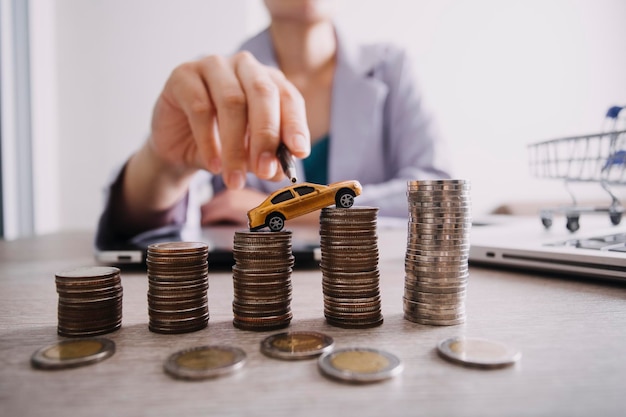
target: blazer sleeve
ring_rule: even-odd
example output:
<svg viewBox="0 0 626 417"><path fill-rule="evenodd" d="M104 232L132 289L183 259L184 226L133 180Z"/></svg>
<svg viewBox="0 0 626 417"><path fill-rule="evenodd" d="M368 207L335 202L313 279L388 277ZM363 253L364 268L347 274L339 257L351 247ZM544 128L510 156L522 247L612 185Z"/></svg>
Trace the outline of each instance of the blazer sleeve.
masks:
<svg viewBox="0 0 626 417"><path fill-rule="evenodd" d="M102 249L116 247L130 241L136 236L147 230L154 229L166 226L182 227L186 220L189 200L189 193L170 209L158 212L150 213L143 218L140 224L129 219L122 194L122 182L126 167L125 164L115 170L111 176L110 184L105 187L104 192L105 205L98 222L95 239L95 246Z"/></svg>

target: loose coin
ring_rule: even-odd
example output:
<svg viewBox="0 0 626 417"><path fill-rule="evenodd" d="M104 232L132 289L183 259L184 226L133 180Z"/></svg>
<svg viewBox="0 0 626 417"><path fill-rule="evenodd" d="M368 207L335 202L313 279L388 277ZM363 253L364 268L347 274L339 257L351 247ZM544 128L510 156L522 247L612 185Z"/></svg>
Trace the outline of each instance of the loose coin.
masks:
<svg viewBox="0 0 626 417"><path fill-rule="evenodd" d="M325 375L332 378L344 381L359 383L376 382L391 378L401 373L403 369L403 365L399 358L392 354L381 350L365 348L344 348L327 353L321 357L318 362L318 366L321 372Z"/></svg>
<svg viewBox="0 0 626 417"><path fill-rule="evenodd" d="M332 350L334 345L334 341L332 337L316 332L298 331L286 332L273 335L268 337L261 342L261 352L270 357L287 360L296 360L313 358Z"/></svg>
<svg viewBox="0 0 626 417"><path fill-rule="evenodd" d="M182 350L171 355L166 361L164 365L164 370L173 377L181 379L196 380L211 378L227 374L235 371L241 368L245 364L246 354L243 350L235 347L215 345L210 346L203 346Z"/></svg>
<svg viewBox="0 0 626 417"><path fill-rule="evenodd" d="M484 368L499 368L512 365L518 361L521 357L521 352L515 348L499 342L485 339L477 338L454 337L439 342L437 349L439 354L446 359L463 365Z"/></svg>
<svg viewBox="0 0 626 417"><path fill-rule="evenodd" d="M113 341L103 338L91 338L85 339L66 340L44 347L36 351L31 358L31 364L34 368L51 370L72 368L92 364L103 360L111 356L115 353L115 345Z"/></svg>

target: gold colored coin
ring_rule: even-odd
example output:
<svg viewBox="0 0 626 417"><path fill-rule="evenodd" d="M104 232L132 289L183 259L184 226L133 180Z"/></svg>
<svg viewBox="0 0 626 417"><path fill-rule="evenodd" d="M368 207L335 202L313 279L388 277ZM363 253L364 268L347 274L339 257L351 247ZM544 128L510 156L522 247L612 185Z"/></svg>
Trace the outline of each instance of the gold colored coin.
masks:
<svg viewBox="0 0 626 417"><path fill-rule="evenodd" d="M169 357L165 363L164 368L167 373L176 378L195 380L215 377L233 372L241 368L245 364L246 355L244 351L236 347L224 346L201 346L176 352Z"/></svg>
<svg viewBox="0 0 626 417"><path fill-rule="evenodd" d="M380 350L364 348L348 348L331 352L326 354L319 359L318 366L322 373L332 378L345 381L361 383L370 382L375 382L391 378L402 372L403 368L402 362L393 354Z"/></svg>
<svg viewBox="0 0 626 417"><path fill-rule="evenodd" d="M41 369L60 369L71 368L95 363L103 360L113 355L115 351L115 345L113 341L103 338L92 338L90 339L80 339L63 341L37 350L31 357L31 365L36 368Z"/></svg>
<svg viewBox="0 0 626 417"><path fill-rule="evenodd" d="M368 351L352 351L339 354L333 357L331 364L336 368L351 372L364 373L372 373L379 372L384 369L389 365L389 360L383 356L374 352Z"/></svg>
<svg viewBox="0 0 626 417"><path fill-rule="evenodd" d="M297 331L295 332L288 332L276 334L268 337L261 342L261 351L266 355L275 358L289 360L294 360L314 358L324 353L331 351L334 345L333 338L324 334L316 332Z"/></svg>

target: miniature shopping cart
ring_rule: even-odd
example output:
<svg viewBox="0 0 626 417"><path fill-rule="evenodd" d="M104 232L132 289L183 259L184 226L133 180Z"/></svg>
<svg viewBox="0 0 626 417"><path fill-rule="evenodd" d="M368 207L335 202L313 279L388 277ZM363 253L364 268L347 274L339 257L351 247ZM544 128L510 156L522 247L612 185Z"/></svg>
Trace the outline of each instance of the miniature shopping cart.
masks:
<svg viewBox="0 0 626 417"><path fill-rule="evenodd" d="M617 226L621 221L624 207L610 188L615 186L626 185L626 122L626 107L614 106L607 112L605 126L608 122L608 129L602 133L543 141L529 145L529 164L532 175L539 178L559 179L564 181L564 185L572 200L572 204L551 209L542 209L540 213L542 223L547 229L552 226L554 213L563 213L567 220L566 226L572 233L580 228L579 221L581 213L600 212L608 213L611 223ZM591 207L579 206L570 184L575 182L597 183L610 195L611 203L604 207Z"/></svg>

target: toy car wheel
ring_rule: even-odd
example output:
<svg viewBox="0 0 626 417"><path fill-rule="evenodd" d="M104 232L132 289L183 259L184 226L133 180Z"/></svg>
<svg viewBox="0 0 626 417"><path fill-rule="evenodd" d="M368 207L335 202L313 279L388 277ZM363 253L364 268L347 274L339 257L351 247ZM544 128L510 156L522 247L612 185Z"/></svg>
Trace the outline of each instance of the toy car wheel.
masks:
<svg viewBox="0 0 626 417"><path fill-rule="evenodd" d="M266 222L266 224L268 228L272 231L276 232L280 231L284 228L285 220L283 216L279 213L272 213L267 217Z"/></svg>
<svg viewBox="0 0 626 417"><path fill-rule="evenodd" d="M346 189L341 189L336 193L335 200L337 207L345 208L349 208L353 206L354 202L355 194L352 190Z"/></svg>

